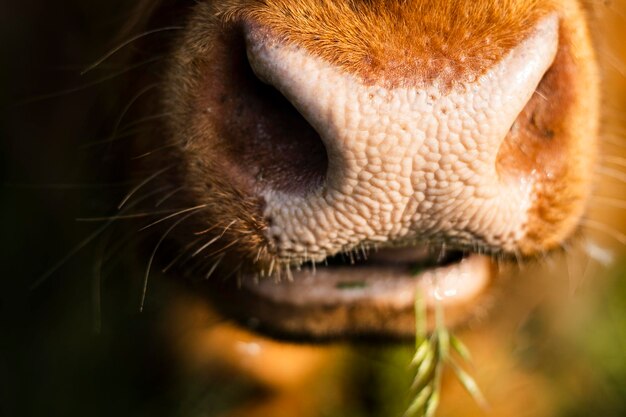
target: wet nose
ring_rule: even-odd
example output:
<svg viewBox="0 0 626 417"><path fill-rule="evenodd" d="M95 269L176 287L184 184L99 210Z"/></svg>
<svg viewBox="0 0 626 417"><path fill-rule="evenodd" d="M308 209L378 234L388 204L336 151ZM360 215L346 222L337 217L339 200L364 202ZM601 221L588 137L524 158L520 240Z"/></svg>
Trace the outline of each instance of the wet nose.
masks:
<svg viewBox="0 0 626 417"><path fill-rule="evenodd" d="M268 187L263 190L264 215L270 225L267 233L273 249L280 258L320 260L328 255L366 245L407 244L426 239L501 251L518 251L533 203L536 188L531 175L517 175L514 162L501 165L498 155L507 136L553 62L558 49L558 20L555 15L542 18L527 37L480 74L449 83L440 78L425 79L421 74L403 74L396 79L392 73L379 78L359 76L326 60L310 49L278 38L259 25L246 25L245 31L248 60L256 76L279 91L317 132L326 150L328 163L324 183L308 193L291 193L283 189ZM445 62L439 68L443 75L448 70Z"/></svg>

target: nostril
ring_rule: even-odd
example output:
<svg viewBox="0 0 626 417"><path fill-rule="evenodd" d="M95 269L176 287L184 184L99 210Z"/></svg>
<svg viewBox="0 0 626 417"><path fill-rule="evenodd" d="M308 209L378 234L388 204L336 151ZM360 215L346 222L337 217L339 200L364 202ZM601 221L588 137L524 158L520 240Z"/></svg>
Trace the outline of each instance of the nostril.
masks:
<svg viewBox="0 0 626 417"><path fill-rule="evenodd" d="M212 86L211 100L219 106L219 111L215 111L215 124L223 141L220 153L225 156L224 166L235 177L257 192L272 190L295 195L304 195L321 186L325 180L328 163L327 153L319 135L286 98L277 89L258 78L248 62L244 37L241 33L237 33L224 42L225 51L220 71L223 75L220 85Z"/></svg>
<svg viewBox="0 0 626 417"><path fill-rule="evenodd" d="M567 110L574 98L574 92L572 86L572 71L571 57L567 50L567 45L561 45L552 64L543 76L532 96L516 120L502 144L497 156L497 169L501 177L521 178L531 175L537 180L553 179L562 175L567 166L568 152L572 145L567 141L571 138L562 131L562 127L566 124L564 119L567 114Z"/></svg>

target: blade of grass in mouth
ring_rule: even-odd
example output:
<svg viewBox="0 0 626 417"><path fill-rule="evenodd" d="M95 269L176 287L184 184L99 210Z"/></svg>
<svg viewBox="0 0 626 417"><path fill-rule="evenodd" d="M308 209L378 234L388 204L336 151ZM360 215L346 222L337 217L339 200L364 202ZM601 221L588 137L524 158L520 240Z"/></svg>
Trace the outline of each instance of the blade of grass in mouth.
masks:
<svg viewBox="0 0 626 417"><path fill-rule="evenodd" d="M415 340L415 353L409 366L415 369L415 375L411 389L412 399L403 417L434 417L440 401L442 378L443 371L447 366L451 369L462 385L479 405L485 409L489 407L475 380L462 367L457 357L463 362L471 362L471 356L468 348L446 327L444 319L444 309L440 302L436 302L435 309L435 329L429 337L427 328L428 316L426 301L421 289L417 289L415 297L415 321L416 325Z"/></svg>

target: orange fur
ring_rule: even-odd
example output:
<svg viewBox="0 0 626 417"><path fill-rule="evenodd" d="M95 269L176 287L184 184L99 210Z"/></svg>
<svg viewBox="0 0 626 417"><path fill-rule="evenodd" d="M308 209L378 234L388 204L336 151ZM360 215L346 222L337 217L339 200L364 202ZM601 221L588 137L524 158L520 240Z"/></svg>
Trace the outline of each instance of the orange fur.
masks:
<svg viewBox="0 0 626 417"><path fill-rule="evenodd" d="M550 1L526 1L512 0L493 2L479 2L468 0L444 2L434 0L405 2L395 0L377 1L336 1L328 0L321 2L277 0L269 1L227 2L222 12L227 21L245 20L261 25L274 33L276 39L302 47L328 62L361 77L368 83L379 83L384 79L384 85L394 87L428 83L438 80L442 85L468 81L482 74L523 38L538 20L554 8Z"/></svg>

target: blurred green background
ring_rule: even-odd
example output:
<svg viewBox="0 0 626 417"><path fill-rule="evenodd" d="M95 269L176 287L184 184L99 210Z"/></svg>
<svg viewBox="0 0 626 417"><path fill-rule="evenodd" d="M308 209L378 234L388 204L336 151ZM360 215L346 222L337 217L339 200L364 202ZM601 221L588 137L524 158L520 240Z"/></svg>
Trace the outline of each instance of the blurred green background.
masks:
<svg viewBox="0 0 626 417"><path fill-rule="evenodd" d="M2 61L0 68L0 217L2 224L0 235L0 354L0 415L7 416L218 416L257 389L235 379L215 380L201 373L180 373L180 364L159 324L166 313L159 300L167 300L174 284L165 281L154 283L145 313L138 313L138 277L144 271L132 254L121 255L105 266L103 275L95 264L103 247L101 238L88 243L35 289L30 288L99 226L75 219L110 214L110 201L118 201L124 190L124 176L113 149L83 145L108 137L120 107L110 92L119 87L122 77L110 77L126 68L106 63L84 77L79 72L114 44L115 35L128 16L128 2L113 0L105 2L24 0L17 2L3 1L0 5L0 42ZM553 415L565 417L600 416L613 417L626 416L626 268L621 240L626 218L619 207L596 208L610 232L598 233L599 245L611 248L616 262L606 269L585 258L570 271L551 272L557 289L522 316L516 314L510 351L517 365L540 377ZM348 364L342 364L342 382L352 397L344 401L330 400L323 416L400 416L407 402L406 388L411 377L405 365L411 356L411 346L346 347ZM626 99L624 92L624 57L619 29L624 24L623 3L611 3L606 6L607 21L599 26L610 35L600 54L609 61L604 76L612 95L608 99L604 149L613 154L625 154ZM603 179L597 195L625 200L624 185L617 179ZM570 293L571 277L585 277L577 292ZM445 415L461 415L452 406ZM522 407L517 415L534 415Z"/></svg>

